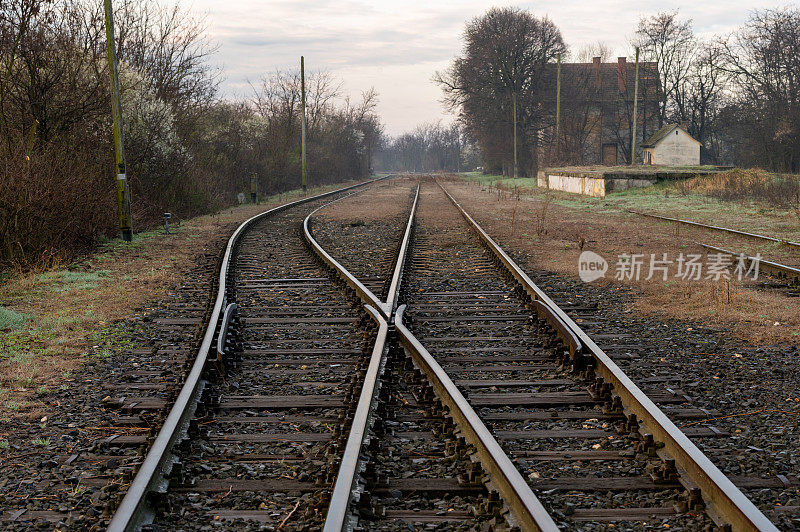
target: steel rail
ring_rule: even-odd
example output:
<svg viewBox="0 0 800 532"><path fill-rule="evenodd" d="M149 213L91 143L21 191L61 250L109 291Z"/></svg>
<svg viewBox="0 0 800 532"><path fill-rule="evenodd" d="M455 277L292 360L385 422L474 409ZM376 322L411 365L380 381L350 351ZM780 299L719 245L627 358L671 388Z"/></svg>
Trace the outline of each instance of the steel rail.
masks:
<svg viewBox="0 0 800 532"><path fill-rule="evenodd" d="M331 497L323 532L336 532L353 528L350 518L349 506L358 484L358 476L362 466L362 450L368 443L369 430L374 411L377 404L376 400L380 387L380 379L385 365L386 343L388 332L388 323L381 313L370 305L364 305L365 308L379 324L379 329L361 391Z"/></svg>
<svg viewBox="0 0 800 532"><path fill-rule="evenodd" d="M395 327L399 335L401 343L421 370L428 376L436 394L449 409L449 413L462 432L464 438L476 448L481 464L486 470L492 482L509 508L513 517L522 530L550 532L559 530L556 524L492 434L443 368L403 323L403 316L406 306L401 304L395 315Z"/></svg>
<svg viewBox="0 0 800 532"><path fill-rule="evenodd" d="M732 229L719 226L710 225L697 222L647 213L626 209L627 212L664 221L668 221L709 229L730 233L751 238L765 240L785 245L796 247L800 247L800 242L796 242L769 236Z"/></svg>
<svg viewBox="0 0 800 532"><path fill-rule="evenodd" d="M706 249L733 256L749 262L751 266L756 262L759 269L763 269L779 277L784 278L790 277L800 281L800 268L790 266L766 260L762 258L749 256L745 254L706 244L696 242L694 243Z"/></svg>
<svg viewBox="0 0 800 532"><path fill-rule="evenodd" d="M352 529L349 505L358 487L358 475L363 464L362 450L368 442L369 431L373 418L373 413L377 404L375 400L380 388L380 379L385 365L388 330L388 322L391 316L391 310L387 311L387 305L381 302L379 298L325 250L314 237L310 227L312 217L322 209L350 196L348 195L321 206L313 211L304 219L303 226L304 237L313 250L356 294L365 304L365 308L379 324L379 329L353 418L329 505L323 530L329 532ZM410 223L414 212L412 208Z"/></svg>
<svg viewBox="0 0 800 532"><path fill-rule="evenodd" d="M375 400L380 388L380 380L385 366L386 354L385 344L388 332L388 321L392 316L399 289L399 280L395 277L402 271L415 216L417 202L419 195L418 185L409 218L396 260L393 277L386 302L381 304L377 297L327 252L322 247L314 238L310 230L310 221L312 216L321 209L336 202L331 202L310 213L303 223L305 238L315 251L329 267L333 268L344 281L366 302L365 307L379 323L379 331L364 380L329 505L323 530L327 532L334 532L353 529L349 507L358 489L358 476L363 464L362 451L368 443L369 433L373 420L373 413L377 405Z"/></svg>
<svg viewBox="0 0 800 532"><path fill-rule="evenodd" d="M108 526L109 532L120 532L138 529L152 520L153 516L148 506L148 494L163 490L167 484L166 477L169 473L175 460L172 451L174 446L185 434L190 420L195 412L197 402L205 383L202 377L212 346L217 327L225 306L227 278L234 252L234 248L245 231L255 222L263 218L302 204L367 185L392 176L386 176L287 203L256 215L243 222L235 231L228 241L219 272L217 294L205 334L192 367L172 407L131 484Z"/></svg>
<svg viewBox="0 0 800 532"><path fill-rule="evenodd" d="M508 270L533 300L541 300L570 327L598 364L595 371L614 387L614 391L619 396L626 411L637 415L643 435L645 426L656 441L663 443L663 450L674 460L683 480L687 478L700 489L710 516L721 525L730 524L733 530L778 532L777 528L689 439L616 364L566 313L552 301L464 209L437 180L440 187L487 247Z"/></svg>
<svg viewBox="0 0 800 532"><path fill-rule="evenodd" d="M387 312L385 306L378 297L354 276L320 245L318 241L314 238L310 229L310 221L314 214L322 209L350 196L349 195L328 203L314 210L304 219L303 228L305 238L311 247L330 268L337 272L339 276L356 294L366 304L380 311L383 317L387 320L392 316Z"/></svg>
<svg viewBox="0 0 800 532"><path fill-rule="evenodd" d="M419 198L420 186L418 183L416 190L415 196L410 213L408 222L396 261L394 270L386 301L386 307L391 317L397 307L402 279L406 260L406 252L409 246Z"/></svg>
<svg viewBox="0 0 800 532"><path fill-rule="evenodd" d="M233 317L236 313L238 308L236 303L229 303L225 309L222 321L218 335L218 338L216 351L218 360L222 360L225 348L225 341L227 334L227 330Z"/></svg>
<svg viewBox="0 0 800 532"><path fill-rule="evenodd" d="M429 378L436 394L449 409L454 420L468 442L475 446L482 465L490 475L491 480L523 530L558 531L557 526L494 437L444 370L426 349L402 323L405 305L401 305L394 314L394 325L401 342L417 365ZM333 493L324 530L330 532L350 529L348 508L356 489L357 476L360 459L353 456L363 450L370 417L364 413L371 412L377 386L366 380L364 387L370 386L369 393L362 391L345 452L348 459L347 468L343 459L340 475ZM391 287L384 308L391 309L389 301L396 301L410 243L419 195L419 185L396 261ZM332 202L311 213L304 223L306 237L325 262L334 267L342 279L352 287L361 287L356 292L365 294L362 298L369 305L378 298L356 280L351 273L328 254L313 238L308 229L308 222L312 215ZM374 373L371 377L378 379L380 373Z"/></svg>

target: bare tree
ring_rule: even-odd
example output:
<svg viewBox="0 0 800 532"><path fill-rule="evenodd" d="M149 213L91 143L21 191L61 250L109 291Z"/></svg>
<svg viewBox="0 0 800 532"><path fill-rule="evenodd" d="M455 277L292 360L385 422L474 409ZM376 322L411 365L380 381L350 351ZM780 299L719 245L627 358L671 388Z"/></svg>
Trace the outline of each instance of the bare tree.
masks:
<svg viewBox="0 0 800 532"><path fill-rule="evenodd" d="M733 107L739 113L727 113L732 120L729 124L731 141L739 145L742 152L748 154L754 163L778 170L796 172L800 171L800 11L796 7L755 11L748 22L730 38L722 42L726 64L725 69L735 78L737 90ZM747 134L754 130L760 131L758 135Z"/></svg>
<svg viewBox="0 0 800 532"><path fill-rule="evenodd" d="M118 31L118 55L120 59L145 74L149 84L160 98L173 104L184 114L201 110L214 99L220 80L220 70L209 63L209 59L214 55L218 47L206 35L207 24L205 18L193 14L177 4L165 6L154 0L124 0L115 7L116 27Z"/></svg>
<svg viewBox="0 0 800 532"><path fill-rule="evenodd" d="M542 98L541 74L548 62L553 61L558 54L565 54L567 49L559 30L548 18L537 18L528 12L513 8L494 8L468 24L464 34L465 44L463 56L456 58L448 70L437 73L434 79L443 88L446 104L456 110L469 135L476 139L489 163L509 175L513 165L513 133L512 124L513 102L516 101L520 170L529 176L537 165L537 153L538 133L545 125L543 121L545 116L539 104Z"/></svg>
<svg viewBox="0 0 800 532"><path fill-rule="evenodd" d="M687 124L690 133L703 144L702 150L706 159L714 161L718 158L714 126L725 96L724 89L727 83L729 76L723 68L724 60L723 49L715 43L700 43L696 54L685 82L676 88L676 108L678 121Z"/></svg>
<svg viewBox="0 0 800 532"><path fill-rule="evenodd" d="M640 18L636 33L634 44L640 47L645 61L653 61L657 63L660 83L659 127L664 126L673 110L672 105L675 101L678 92L685 83L691 69L696 43L690 20L680 20L676 11Z"/></svg>
<svg viewBox="0 0 800 532"><path fill-rule="evenodd" d="M591 138L599 135L602 123L602 114L599 110L595 85L595 76L591 69L585 68L583 64L566 64L562 70L561 129L561 138L556 140L561 143L559 151L560 161L553 161L557 164L564 162L569 164L582 165L591 157L590 150L596 151L595 143L590 142ZM597 55L590 55L589 62ZM595 54L598 49L593 49L590 53Z"/></svg>
<svg viewBox="0 0 800 532"><path fill-rule="evenodd" d="M394 171L433 172L445 171L458 172L462 170L465 149L468 144L461 126L457 123L445 127L441 123L421 124L411 132L402 135L394 139L387 139L378 158L382 169Z"/></svg>
<svg viewBox="0 0 800 532"><path fill-rule="evenodd" d="M585 45L579 48L575 55L575 61L582 63L590 63L596 57L600 57L601 62L607 62L613 57L613 50L605 43L601 41L597 41L597 42Z"/></svg>

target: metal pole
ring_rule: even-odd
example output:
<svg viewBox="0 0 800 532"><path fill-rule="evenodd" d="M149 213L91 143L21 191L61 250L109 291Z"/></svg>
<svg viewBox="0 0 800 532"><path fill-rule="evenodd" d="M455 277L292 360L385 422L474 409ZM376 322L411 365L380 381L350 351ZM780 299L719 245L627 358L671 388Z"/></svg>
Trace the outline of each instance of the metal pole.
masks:
<svg viewBox="0 0 800 532"><path fill-rule="evenodd" d="M516 93L512 91L512 104L513 126L513 155L514 159L513 178L516 179L518 175L517 143L517 123L516 100Z"/></svg>
<svg viewBox="0 0 800 532"><path fill-rule="evenodd" d="M559 147L560 141L560 109L561 69L561 55L559 52L558 57L557 73L556 102L556 117L555 140L555 156L557 165L560 157Z"/></svg>
<svg viewBox="0 0 800 532"><path fill-rule="evenodd" d="M631 160L630 165L635 164L636 154L636 139L637 129L638 105L639 63L639 46L634 49L636 53L635 70L635 81L634 98L633 121L632 137Z"/></svg>
<svg viewBox="0 0 800 532"><path fill-rule="evenodd" d="M307 188L307 174L306 151L306 94L305 87L304 64L304 57L301 55L301 107L302 111L301 122L301 145L302 185L302 189L305 194Z"/></svg>
<svg viewBox="0 0 800 532"><path fill-rule="evenodd" d="M116 184L119 222L122 239L126 241L132 241L132 222L130 208L130 191L127 179L123 144L122 121L122 113L114 36L112 0L105 0L105 15L108 61L111 80L111 87L113 122L113 128L115 152L115 160L117 168L117 177Z"/></svg>

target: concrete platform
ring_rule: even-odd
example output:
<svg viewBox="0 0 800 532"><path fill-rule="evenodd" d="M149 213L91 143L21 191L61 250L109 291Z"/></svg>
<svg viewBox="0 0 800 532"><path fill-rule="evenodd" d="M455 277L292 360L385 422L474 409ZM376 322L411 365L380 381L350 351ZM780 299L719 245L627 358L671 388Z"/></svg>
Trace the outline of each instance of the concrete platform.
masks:
<svg viewBox="0 0 800 532"><path fill-rule="evenodd" d="M538 172L537 180L540 187L596 197L605 197L608 193L634 188L650 186L660 181L671 180L681 180L719 172L729 169L728 167L709 166L689 167L679 167L649 166L603 167L599 166L587 167L576 167L546 168Z"/></svg>

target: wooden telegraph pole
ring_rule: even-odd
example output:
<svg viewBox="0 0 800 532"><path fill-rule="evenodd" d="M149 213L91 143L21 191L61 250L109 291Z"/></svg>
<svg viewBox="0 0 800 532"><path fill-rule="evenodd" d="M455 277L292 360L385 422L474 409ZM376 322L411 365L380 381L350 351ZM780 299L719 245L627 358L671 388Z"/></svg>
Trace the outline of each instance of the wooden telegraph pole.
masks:
<svg viewBox="0 0 800 532"><path fill-rule="evenodd" d="M516 93L512 91L512 104L513 126L513 156L514 160L513 162L514 166L513 171L513 178L516 179L518 175L517 143L517 113L516 109L517 105L516 100Z"/></svg>
<svg viewBox="0 0 800 532"><path fill-rule="evenodd" d="M557 165L560 157L559 147L560 142L560 102L561 80L561 54L559 53L557 57L558 58L557 67L557 76L556 99L556 116L555 139L555 161Z"/></svg>
<svg viewBox="0 0 800 532"><path fill-rule="evenodd" d="M633 118L632 137L631 160L630 164L635 165L636 151L637 120L638 118L638 95L639 73L639 47L635 47L635 78L634 99Z"/></svg>
<svg viewBox="0 0 800 532"><path fill-rule="evenodd" d="M306 151L306 94L305 87L304 64L304 57L301 55L301 109L302 113L301 120L301 155L302 177L302 189L305 194L307 188L307 174Z"/></svg>
<svg viewBox="0 0 800 532"><path fill-rule="evenodd" d="M112 0L105 0L105 15L108 61L111 80L111 87L113 122L113 129L117 175L116 184L119 222L122 239L126 241L132 241L132 222L130 208L130 191L127 179L123 144L122 121L122 113L114 36Z"/></svg>

